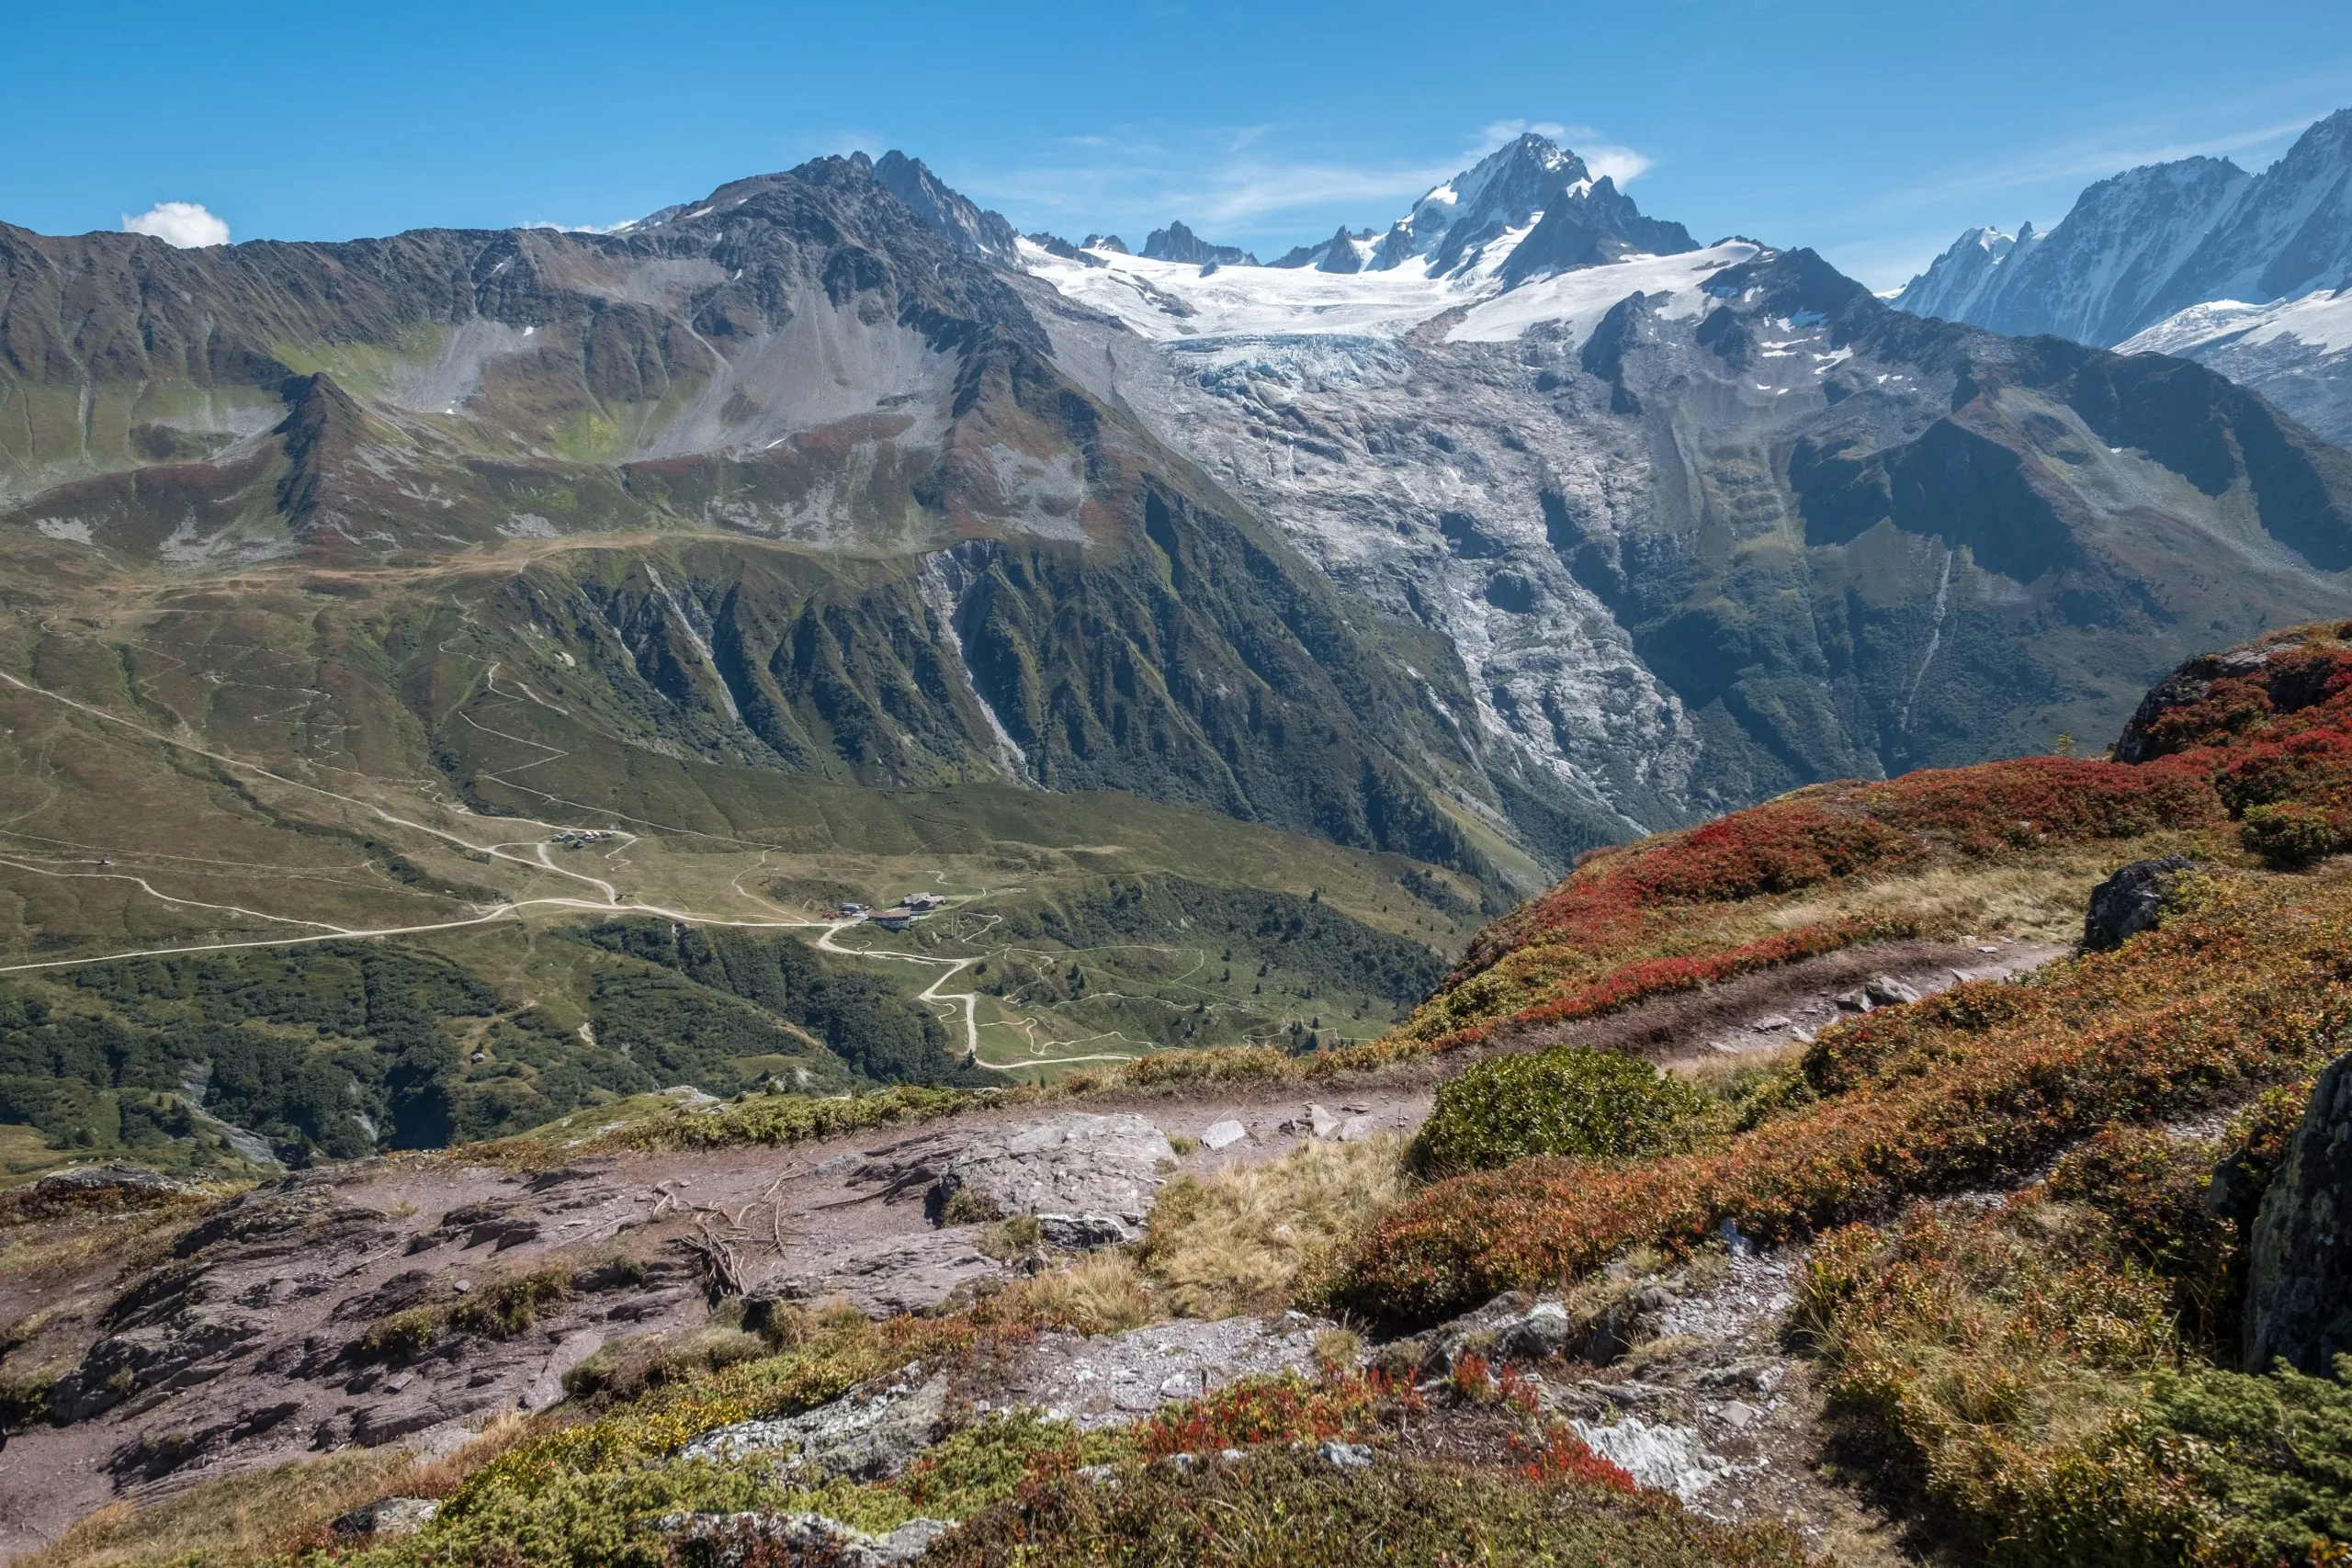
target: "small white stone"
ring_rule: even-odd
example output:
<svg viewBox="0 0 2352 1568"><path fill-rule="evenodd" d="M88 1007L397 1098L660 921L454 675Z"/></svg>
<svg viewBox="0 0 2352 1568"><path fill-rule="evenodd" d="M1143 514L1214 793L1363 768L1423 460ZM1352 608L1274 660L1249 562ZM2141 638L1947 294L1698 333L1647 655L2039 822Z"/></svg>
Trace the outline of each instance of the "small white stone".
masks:
<svg viewBox="0 0 2352 1568"><path fill-rule="evenodd" d="M1238 1120L1226 1119L1211 1124L1200 1134L1200 1142L1211 1151L1219 1151L1247 1137L1247 1128Z"/></svg>

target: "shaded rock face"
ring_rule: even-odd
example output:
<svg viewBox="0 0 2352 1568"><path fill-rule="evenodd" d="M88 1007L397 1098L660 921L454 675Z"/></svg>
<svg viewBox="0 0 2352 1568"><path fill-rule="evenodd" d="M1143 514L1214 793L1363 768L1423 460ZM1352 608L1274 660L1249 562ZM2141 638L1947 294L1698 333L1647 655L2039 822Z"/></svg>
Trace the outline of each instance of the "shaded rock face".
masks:
<svg viewBox="0 0 2352 1568"><path fill-rule="evenodd" d="M2352 1352L2352 1054L2338 1058L2323 1073L2282 1167L2263 1202L2250 1239L2248 1281L2243 1338L2247 1370L2260 1372L2280 1360L2307 1372L2326 1372L2338 1356Z"/></svg>
<svg viewBox="0 0 2352 1568"><path fill-rule="evenodd" d="M2187 857L2175 855L2138 862L2122 868L2093 888L2086 911L2082 945L2086 953L2112 950L2132 936L2156 926L2160 919L2163 900L2175 874L2192 863Z"/></svg>

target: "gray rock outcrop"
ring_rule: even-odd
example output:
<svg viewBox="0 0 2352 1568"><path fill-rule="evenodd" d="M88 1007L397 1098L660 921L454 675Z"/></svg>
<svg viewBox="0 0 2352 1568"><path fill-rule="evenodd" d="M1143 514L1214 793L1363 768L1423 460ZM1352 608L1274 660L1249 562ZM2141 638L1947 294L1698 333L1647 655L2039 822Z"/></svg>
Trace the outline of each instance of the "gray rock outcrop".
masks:
<svg viewBox="0 0 2352 1568"><path fill-rule="evenodd" d="M1157 1199L1162 1172L1177 1156L1160 1129L1140 1115L1068 1112L1036 1121L931 1134L877 1151L852 1179L857 1185L880 1185L886 1197L920 1192L933 1217L1035 1215L1058 1246L1082 1247L1135 1238Z"/></svg>
<svg viewBox="0 0 2352 1568"><path fill-rule="evenodd" d="M2109 951L2132 936L2159 924L2163 901L2174 877L2192 863L2185 857L2175 855L2137 862L2120 869L2092 890L2086 917L2082 946L2086 952Z"/></svg>
<svg viewBox="0 0 2352 1568"><path fill-rule="evenodd" d="M751 1289L745 1299L754 1319L776 1303L808 1304L839 1300L876 1319L933 1308L968 1281L1005 1275L1006 1266L982 1253L978 1245L986 1226L967 1225L882 1239L844 1247L782 1271Z"/></svg>
<svg viewBox="0 0 2352 1568"><path fill-rule="evenodd" d="M708 1432L687 1445L682 1457L727 1462L774 1453L782 1468L803 1479L842 1477L871 1481L893 1476L930 1444L945 1414L947 1381L944 1375L918 1383L905 1378L881 1390L848 1395L797 1416L780 1419L746 1421Z"/></svg>
<svg viewBox="0 0 2352 1568"><path fill-rule="evenodd" d="M2323 1073L2289 1151L2261 1205L2249 1240L2247 1289L2243 1334L2245 1362L2249 1371L2262 1371L2281 1360L2307 1372L2328 1372L2337 1356L2352 1352L2352 1054L2338 1058Z"/></svg>

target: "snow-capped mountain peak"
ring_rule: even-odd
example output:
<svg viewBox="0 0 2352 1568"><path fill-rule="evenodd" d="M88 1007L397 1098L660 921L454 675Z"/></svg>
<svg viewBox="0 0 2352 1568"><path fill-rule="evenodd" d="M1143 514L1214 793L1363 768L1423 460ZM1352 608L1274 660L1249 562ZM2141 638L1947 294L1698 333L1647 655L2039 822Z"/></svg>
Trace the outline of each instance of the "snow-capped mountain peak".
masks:
<svg viewBox="0 0 2352 1568"><path fill-rule="evenodd" d="M1591 188L1591 175L1581 159L1545 138L1530 131L1486 156L1469 170L1429 191L1382 239L1369 265L1385 271L1419 258L1432 275L1458 266L1475 247L1525 227L1561 195Z"/></svg>

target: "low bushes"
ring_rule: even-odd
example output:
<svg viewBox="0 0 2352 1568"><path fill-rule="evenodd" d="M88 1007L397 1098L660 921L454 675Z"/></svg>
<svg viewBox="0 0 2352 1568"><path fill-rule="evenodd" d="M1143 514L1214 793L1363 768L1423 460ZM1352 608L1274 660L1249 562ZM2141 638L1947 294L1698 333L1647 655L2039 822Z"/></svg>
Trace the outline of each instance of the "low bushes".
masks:
<svg viewBox="0 0 2352 1568"><path fill-rule="evenodd" d="M2117 951L2064 963L2029 986L1970 983L1913 1006L1885 1010L1823 1034L1803 1065L1819 1097L1708 1149L1618 1167L1544 1157L1434 1184L1372 1229L1345 1260L1329 1292L1333 1304L1388 1321L1433 1321L1509 1289L1554 1287L1641 1243L1686 1249L1728 1221L1762 1238L1790 1237L1885 1210L1912 1195L2012 1181L2072 1142L2114 1121L2153 1121L2228 1102L2312 1070L2352 1035L2352 998L2335 979L2352 945L2352 889L2333 882L2219 880L2208 905Z"/></svg>
<svg viewBox="0 0 2352 1568"><path fill-rule="evenodd" d="M1562 1047L1536 1054L1501 1057L1477 1064L1440 1087L1432 1111L1411 1145L1412 1164L1424 1175L1444 1175L1489 1168L1537 1155L1603 1159L1661 1154L1684 1145L1703 1107L1698 1093L1645 1061L1611 1052Z"/></svg>
<svg viewBox="0 0 2352 1568"><path fill-rule="evenodd" d="M1841 1444L1875 1459L1883 1483L1901 1491L1938 1542L1960 1545L1999 1568L2165 1564L2258 1568L2336 1562L2352 1532L2352 1389L2295 1373L2252 1377L2200 1364L2175 1319L2170 1291L2140 1266L2149 1239L2133 1232L2147 1212L2116 1218L2041 1190L1992 1213L1953 1218L1920 1209L1887 1231L1860 1225L1830 1234L1816 1247L1800 1291L1799 1317L1828 1367L1828 1421ZM2143 1165L2145 1156L2109 1148L2090 1161L2111 1169Z"/></svg>
<svg viewBox="0 0 2352 1568"><path fill-rule="evenodd" d="M1735 1529L1703 1521L1658 1492L1633 1495L1581 1476L1537 1477L1498 1470L1411 1460L1382 1461L1364 1470L1340 1470L1309 1450L1253 1451L1245 1461L1181 1470L1167 1463L1121 1469L1114 1487L1069 1472L1040 1476L1013 1500L975 1517L933 1546L922 1562L942 1568L1030 1568L1114 1562L1143 1568L1361 1568L1364 1562L1618 1564L1622 1568L1794 1568L1811 1562L1794 1535L1777 1526Z"/></svg>
<svg viewBox="0 0 2352 1568"><path fill-rule="evenodd" d="M752 1144L784 1145L877 1127L933 1119L991 1101L993 1097L950 1088L934 1089L903 1085L867 1094L826 1099L784 1094L765 1096L701 1111L661 1116L610 1134L606 1142L615 1146L658 1148L719 1148Z"/></svg>

